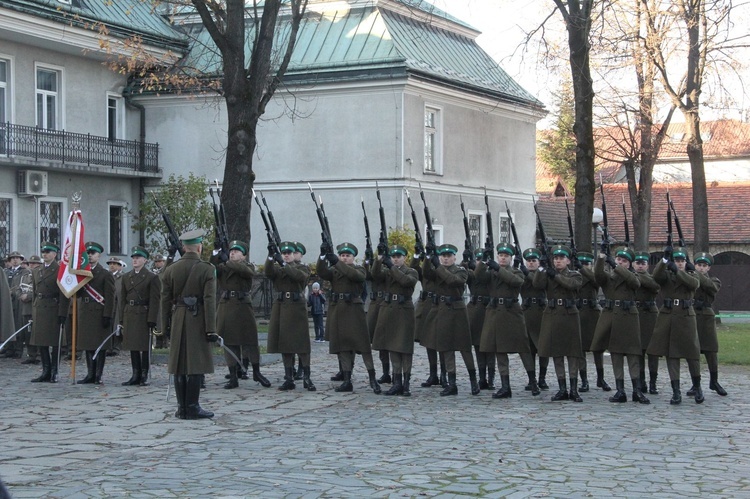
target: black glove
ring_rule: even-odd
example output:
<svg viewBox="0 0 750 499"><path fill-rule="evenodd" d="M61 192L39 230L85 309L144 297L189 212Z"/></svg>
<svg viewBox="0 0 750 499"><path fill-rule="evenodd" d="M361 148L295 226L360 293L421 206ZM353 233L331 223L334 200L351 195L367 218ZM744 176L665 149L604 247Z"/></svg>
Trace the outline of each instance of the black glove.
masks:
<svg viewBox="0 0 750 499"><path fill-rule="evenodd" d="M273 260L278 263L278 264L283 266L285 262L284 261L282 256L280 253L276 252L273 256Z"/></svg>
<svg viewBox="0 0 750 499"><path fill-rule="evenodd" d="M573 257L573 262L575 270L580 270L582 267L582 265L580 261L577 257Z"/></svg>
<svg viewBox="0 0 750 499"><path fill-rule="evenodd" d="M229 259L229 255L227 251L223 249L221 249L217 255L218 259L223 263L226 263Z"/></svg>
<svg viewBox="0 0 750 499"><path fill-rule="evenodd" d="M601 252L608 255L610 252L610 244L608 241L604 240L603 239L600 246Z"/></svg>
<svg viewBox="0 0 750 499"><path fill-rule="evenodd" d="M58 319L58 324L61 325L65 325L67 321L67 316L59 316Z"/></svg>
<svg viewBox="0 0 750 499"><path fill-rule="evenodd" d="M276 252L276 248L275 244L271 243L269 243L267 247L268 253L268 258L272 260Z"/></svg>
<svg viewBox="0 0 750 499"><path fill-rule="evenodd" d="M667 245L664 249L664 251L663 258L667 259L671 259L673 254L673 248L671 245Z"/></svg>
<svg viewBox="0 0 750 499"><path fill-rule="evenodd" d="M462 256L463 258L463 262L467 262L467 263L473 260L473 253L470 249L465 249L463 252Z"/></svg>
<svg viewBox="0 0 750 499"><path fill-rule="evenodd" d="M421 255L425 252L425 248L420 244L415 244L414 251L415 258L417 255ZM422 256L418 257L421 258L421 257Z"/></svg>
<svg viewBox="0 0 750 499"><path fill-rule="evenodd" d="M430 257L430 260L432 264L435 268L439 268L440 266L440 259L438 255L434 254Z"/></svg>
<svg viewBox="0 0 750 499"><path fill-rule="evenodd" d="M206 340L211 343L218 342L219 338L219 337L216 333L212 332L207 332L206 335Z"/></svg>
<svg viewBox="0 0 750 499"><path fill-rule="evenodd" d="M686 262L685 270L688 271L695 271L695 267L694 264L688 261L689 262Z"/></svg>
<svg viewBox="0 0 750 499"><path fill-rule="evenodd" d="M487 262L487 266L491 269L496 271L500 269L498 262L493 259Z"/></svg>
<svg viewBox="0 0 750 499"><path fill-rule="evenodd" d="M424 253L415 253L412 258L418 261L421 261L424 257Z"/></svg>
<svg viewBox="0 0 750 499"><path fill-rule="evenodd" d="M490 248L485 248L483 252L483 256L482 257L483 261L487 262L493 260L493 250Z"/></svg>
<svg viewBox="0 0 750 499"><path fill-rule="evenodd" d="M522 259L518 256L515 256L513 260L513 267L517 269L521 267L523 263Z"/></svg>
<svg viewBox="0 0 750 499"><path fill-rule="evenodd" d="M520 270L522 271L525 276L528 276L529 272L528 268L522 263L520 266Z"/></svg>
<svg viewBox="0 0 750 499"><path fill-rule="evenodd" d="M338 256L332 252L330 252L326 254L326 259L331 266L335 265L339 260Z"/></svg>
<svg viewBox="0 0 750 499"><path fill-rule="evenodd" d="M435 254L436 246L435 247L434 243L429 243L429 241L425 248L425 254L426 252L427 256L431 256Z"/></svg>
<svg viewBox="0 0 750 499"><path fill-rule="evenodd" d="M381 242L377 245L377 250L379 255L383 255L387 254L388 250L387 246L385 243Z"/></svg>
<svg viewBox="0 0 750 499"><path fill-rule="evenodd" d="M468 261L467 265L470 270L475 270L476 268L476 261L472 259Z"/></svg>
<svg viewBox="0 0 750 499"><path fill-rule="evenodd" d="M676 274L678 271L678 269L675 263L675 262L670 260L667 264L667 268L672 272Z"/></svg>
<svg viewBox="0 0 750 499"><path fill-rule="evenodd" d="M103 328L109 328L111 324L111 319L112 318L103 316L101 322L102 329Z"/></svg>
<svg viewBox="0 0 750 499"><path fill-rule="evenodd" d="M366 248L365 251L365 262L370 263L374 261L374 254L371 248ZM383 254L382 252L381 255Z"/></svg>
<svg viewBox="0 0 750 499"><path fill-rule="evenodd" d="M558 274L557 270L553 267L549 266L551 267L547 267L545 271L546 273L549 278L553 278Z"/></svg>
<svg viewBox="0 0 750 499"><path fill-rule="evenodd" d="M610 266L610 267L614 269L617 265L614 258L610 255L607 255L606 257L606 261Z"/></svg>
<svg viewBox="0 0 750 499"><path fill-rule="evenodd" d="M387 255L383 258L382 262L384 266L385 265L389 269L393 267L393 262L390 256L388 255Z"/></svg>
<svg viewBox="0 0 750 499"><path fill-rule="evenodd" d="M321 257L325 257L327 254L331 252L330 250L329 252L329 246L327 243L323 242L320 246L320 255Z"/></svg>
<svg viewBox="0 0 750 499"><path fill-rule="evenodd" d="M156 325L158 325L154 322L147 322L147 326L150 328L156 328Z"/></svg>

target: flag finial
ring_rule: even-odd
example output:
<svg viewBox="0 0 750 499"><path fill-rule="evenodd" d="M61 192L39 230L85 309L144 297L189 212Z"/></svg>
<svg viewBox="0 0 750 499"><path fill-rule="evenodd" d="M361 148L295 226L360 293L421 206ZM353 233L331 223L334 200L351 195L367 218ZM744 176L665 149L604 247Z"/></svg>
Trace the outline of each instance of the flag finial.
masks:
<svg viewBox="0 0 750 499"><path fill-rule="evenodd" d="M77 212L80 208L80 201L82 197L82 192L80 191L76 191L71 195L72 203L72 210Z"/></svg>

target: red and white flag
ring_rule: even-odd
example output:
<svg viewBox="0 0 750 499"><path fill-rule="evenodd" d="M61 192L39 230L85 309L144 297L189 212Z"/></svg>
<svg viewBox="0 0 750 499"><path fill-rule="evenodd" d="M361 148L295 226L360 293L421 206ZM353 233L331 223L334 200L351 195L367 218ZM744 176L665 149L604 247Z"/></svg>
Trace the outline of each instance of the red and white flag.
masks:
<svg viewBox="0 0 750 499"><path fill-rule="evenodd" d="M65 231L64 245L62 251L62 257L57 279L59 288L67 298L71 297L93 277L85 245L83 220L81 210L71 211Z"/></svg>

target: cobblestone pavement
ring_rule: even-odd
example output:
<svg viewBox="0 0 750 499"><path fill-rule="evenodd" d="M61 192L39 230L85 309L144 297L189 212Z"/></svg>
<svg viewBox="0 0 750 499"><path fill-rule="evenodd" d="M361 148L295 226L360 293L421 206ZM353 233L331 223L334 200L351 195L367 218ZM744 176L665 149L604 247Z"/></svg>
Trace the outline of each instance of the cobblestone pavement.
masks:
<svg viewBox="0 0 750 499"><path fill-rule="evenodd" d="M750 407L741 394L750 390L750 370L724 367L721 379L730 396L720 397L706 388L706 402L699 406L686 396L680 406L669 406L670 391L665 365L661 366L658 395L650 395L652 405L608 403L608 395L597 389L583 395L584 403L550 402L551 391L534 398L522 389L527 379L516 356L511 357L513 399L494 400L487 391L471 397L467 375L459 359L459 394L455 397L439 397L439 388L419 388L427 373L425 351L417 345L412 398L377 396L370 391L361 359L356 360L354 393L336 394L329 379L337 363L325 343L313 343L313 378L319 391L309 393L298 384L293 392L278 392L284 369L278 362L262 368L274 385L266 390L250 380L234 390L223 390L225 367L206 378L208 387L201 395L201 405L217 414L213 420L187 421L175 419L175 397L165 401L168 381L164 365L155 365L150 387L120 387L130 374L128 355L108 358L103 386L70 384L70 362L62 364L60 384L30 383L41 367L21 365L18 360L0 359L0 475L15 498L39 497L72 498L101 497L360 497L364 496L615 497L651 495L662 497L750 497ZM78 362L78 379L85 375L85 363ZM614 385L607 357L607 379ZM688 384L686 368L683 364L683 385Z"/></svg>

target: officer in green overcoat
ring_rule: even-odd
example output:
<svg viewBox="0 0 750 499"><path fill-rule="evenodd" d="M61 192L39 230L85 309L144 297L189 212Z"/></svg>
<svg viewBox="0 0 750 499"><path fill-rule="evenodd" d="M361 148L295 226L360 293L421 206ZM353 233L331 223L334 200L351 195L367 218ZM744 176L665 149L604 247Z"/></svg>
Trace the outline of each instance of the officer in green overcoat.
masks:
<svg viewBox="0 0 750 499"><path fill-rule="evenodd" d="M199 401L202 375L214 372L213 359L210 344L218 340L216 332L216 268L211 264L200 259L204 234L202 228L183 233L180 237L184 253L180 259L166 268L161 275L161 296L160 300L162 331L169 331L171 336L168 371L175 378L175 390L179 407L175 416L181 419L193 419L212 418L214 414L201 408Z"/></svg>
<svg viewBox="0 0 750 499"><path fill-rule="evenodd" d="M371 254L366 256L363 266L366 272L366 281L369 285L370 290L369 295L369 300L366 315L368 331L371 342L373 341L378 320L379 313L385 302L386 286L385 278L383 274L376 275L373 271L375 263L375 259ZM392 384L392 379L390 373L390 359L388 350L383 349L379 351L379 358L381 362L383 372L382 376L378 379L378 383L383 384ZM383 243L379 243L377 248L378 252L378 259L388 254L388 248Z"/></svg>
<svg viewBox="0 0 750 499"><path fill-rule="evenodd" d="M599 286L596 280L593 267L594 254L586 252L578 252L576 256L580 264L578 271L582 277L582 285L578 294L578 304L581 327L581 335L583 356L580 362L579 370L581 381L579 392L588 392L590 388L588 383L586 353L591 351L591 346L596 328L601 312L601 307L598 300ZM603 351L592 351L597 376L596 386L605 391L611 391L610 387L604 378Z"/></svg>
<svg viewBox="0 0 750 499"><path fill-rule="evenodd" d="M469 316L471 339L479 372L479 390L494 390L495 366L495 352L484 352L480 350L482 331L484 325L487 306L491 300L490 293L491 275L488 271L479 275L475 273L477 262L483 259L483 248L479 248L472 254L471 250L464 250L461 266L467 269L468 275L467 284L470 294L470 298L466 309Z"/></svg>
<svg viewBox="0 0 750 499"><path fill-rule="evenodd" d="M538 353L539 337L542 317L547 301L545 291L533 287L533 280L540 266L541 254L537 248L529 248L523 251L524 266L518 265L524 273L524 281L520 290L521 300L531 356L532 368L536 373L536 357ZM539 356L539 372L537 386L540 390L549 390L546 380L546 375L549 361L548 357ZM532 391L533 387L530 383L525 387L525 391Z"/></svg>
<svg viewBox="0 0 750 499"><path fill-rule="evenodd" d="M659 357L654 355L648 355L647 359L649 372L649 382L646 386L645 379L646 351L651 340L658 315L658 308L656 304L656 298L661 288L648 271L650 256L649 252L636 252L633 267L640 282L640 286L636 291L636 298L639 314L642 353L640 363L641 392L652 394L658 394L657 384Z"/></svg>

